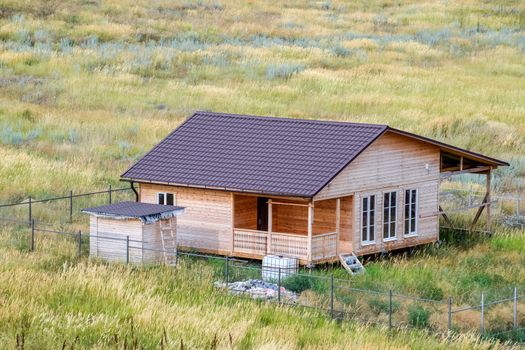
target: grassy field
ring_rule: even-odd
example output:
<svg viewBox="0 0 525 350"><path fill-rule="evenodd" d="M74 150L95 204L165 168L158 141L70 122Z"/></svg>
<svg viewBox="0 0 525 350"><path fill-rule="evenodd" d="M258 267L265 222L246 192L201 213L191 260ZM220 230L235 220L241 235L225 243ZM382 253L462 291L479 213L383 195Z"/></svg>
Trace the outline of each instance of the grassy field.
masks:
<svg viewBox="0 0 525 350"><path fill-rule="evenodd" d="M444 336L422 330L397 330L390 333L383 328L344 321L340 323L329 319L326 315L314 310L293 308L258 302L225 294L214 288L212 282L217 278L212 264L202 262L182 263L175 269L159 267L148 268L113 265L76 258L75 245L64 241L39 241L39 249L32 254L15 248L11 244L13 232L3 229L0 235L0 342L3 348L34 349L64 348L127 349L334 349L513 349L519 346L491 341L482 341L474 334L455 335L449 343ZM426 258L427 263L441 261L445 259ZM417 268L417 259L411 263L413 274ZM407 266L399 265L406 272Z"/></svg>
<svg viewBox="0 0 525 350"><path fill-rule="evenodd" d="M194 109L332 120L384 123L508 160L513 166L498 171L494 184L499 191L525 191L525 2L513 0L495 1L287 1L285 5L269 0L238 1L98 0L0 0L0 203L25 199L104 188L110 183L116 186L120 173L185 119ZM158 348L166 328L165 348L197 348L273 349L277 348L486 349L511 348L464 335L450 343L417 330L388 334L383 329L348 323L338 324L316 313L240 300L218 293L211 287L212 275L196 278L195 269L208 271L209 266L191 266L174 271L110 266L86 260L74 261L64 252L27 254L13 248L5 230L0 250L0 344L13 349L24 334L26 348L57 348L62 346L80 348L121 348L135 339L146 348ZM523 237L500 231L494 238L472 246L450 245L439 251L422 252L409 260L400 257L368 264L368 274L354 281L357 287L396 291L422 297L453 297L459 305L476 303L482 290L491 298L506 297L514 285L524 288Z"/></svg>

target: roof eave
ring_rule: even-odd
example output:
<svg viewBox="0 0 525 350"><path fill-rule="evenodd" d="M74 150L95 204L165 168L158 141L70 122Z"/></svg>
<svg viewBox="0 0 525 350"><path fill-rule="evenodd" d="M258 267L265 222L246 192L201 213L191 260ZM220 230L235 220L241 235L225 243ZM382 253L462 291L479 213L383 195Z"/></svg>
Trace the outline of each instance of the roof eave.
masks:
<svg viewBox="0 0 525 350"><path fill-rule="evenodd" d="M121 177L120 181L134 182L139 183L147 183L163 185L172 186L193 188L202 189L218 190L222 191L254 194L258 194L267 196L288 197L293 197L305 199L310 199L314 197L315 193L309 193L305 194L285 192L269 192L261 191L250 189L245 189L224 187L216 186L211 186L192 184L176 183L161 181L145 179L135 178Z"/></svg>

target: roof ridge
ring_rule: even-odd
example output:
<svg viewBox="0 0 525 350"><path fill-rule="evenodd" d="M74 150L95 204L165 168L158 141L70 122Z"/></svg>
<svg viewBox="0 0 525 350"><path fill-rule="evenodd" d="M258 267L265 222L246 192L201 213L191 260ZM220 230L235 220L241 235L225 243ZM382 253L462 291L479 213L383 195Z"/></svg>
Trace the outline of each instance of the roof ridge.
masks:
<svg viewBox="0 0 525 350"><path fill-rule="evenodd" d="M353 122L330 120L309 119L299 118L295 118L275 116L246 114L232 113L220 112L201 110L196 110L190 117L198 116L200 114L208 114L213 115L233 118L252 119L259 119L279 121L286 122L284 121L293 122L313 124L326 124L343 126L354 125L360 126L375 127L387 128L390 126L386 124L365 123L359 122Z"/></svg>

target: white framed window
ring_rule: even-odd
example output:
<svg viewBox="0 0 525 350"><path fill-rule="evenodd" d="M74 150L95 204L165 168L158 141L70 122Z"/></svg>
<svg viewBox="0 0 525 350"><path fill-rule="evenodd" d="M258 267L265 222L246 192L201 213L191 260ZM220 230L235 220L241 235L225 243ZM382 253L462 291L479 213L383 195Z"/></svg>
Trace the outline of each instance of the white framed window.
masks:
<svg viewBox="0 0 525 350"><path fill-rule="evenodd" d="M393 191L384 193L383 200L383 237L384 241L396 239L397 229L397 192Z"/></svg>
<svg viewBox="0 0 525 350"><path fill-rule="evenodd" d="M418 222L417 218L418 214L418 193L417 189L405 189L404 218L404 234L408 236L417 234L417 230Z"/></svg>
<svg viewBox="0 0 525 350"><path fill-rule="evenodd" d="M175 198L173 193L163 192L158 192L157 195L157 204L166 205L174 205L175 201Z"/></svg>
<svg viewBox="0 0 525 350"><path fill-rule="evenodd" d="M361 227L362 237L362 243L371 243L375 242L375 211L376 197L377 196L373 195L362 197L362 209L361 207L362 215Z"/></svg>

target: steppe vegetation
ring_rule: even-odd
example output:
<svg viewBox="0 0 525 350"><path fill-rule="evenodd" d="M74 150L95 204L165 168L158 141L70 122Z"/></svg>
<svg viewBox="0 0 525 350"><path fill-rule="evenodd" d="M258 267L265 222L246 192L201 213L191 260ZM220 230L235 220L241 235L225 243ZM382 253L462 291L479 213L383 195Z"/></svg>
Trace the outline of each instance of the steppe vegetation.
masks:
<svg viewBox="0 0 525 350"><path fill-rule="evenodd" d="M111 1L3 0L0 5L0 138L2 159L0 191L2 198L13 200L30 194L34 196L65 192L70 189L87 190L113 182L126 167L174 128L195 109L295 117L384 123L513 161L513 167L503 171L496 185L508 190L521 188L522 182L514 180L525 172L523 153L525 149L525 5L519 1L480 2L476 1L407 1L348 2L344 1L287 1L284 5L271 1Z"/></svg>

